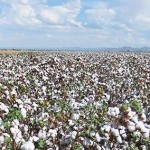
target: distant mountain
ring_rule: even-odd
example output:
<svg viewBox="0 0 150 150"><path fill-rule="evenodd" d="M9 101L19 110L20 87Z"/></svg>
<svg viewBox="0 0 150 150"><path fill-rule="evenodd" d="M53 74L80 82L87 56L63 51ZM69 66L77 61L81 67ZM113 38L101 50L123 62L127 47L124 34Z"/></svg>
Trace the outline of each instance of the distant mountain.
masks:
<svg viewBox="0 0 150 150"><path fill-rule="evenodd" d="M111 48L103 47L91 48L75 47L59 47L51 48L53 47L49 48L26 48L28 49L24 48L17 48L19 49L8 48L10 51L10 49L13 50L47 50L47 51L49 50L56 51L54 50L59 51L59 50L66 51L114 51L118 52L117 51L121 52L136 51L140 52L141 51L145 51L143 52L148 51L150 51L150 47L146 47L136 48L124 46L125 47L117 48ZM7 50L7 48L0 48L0 50Z"/></svg>

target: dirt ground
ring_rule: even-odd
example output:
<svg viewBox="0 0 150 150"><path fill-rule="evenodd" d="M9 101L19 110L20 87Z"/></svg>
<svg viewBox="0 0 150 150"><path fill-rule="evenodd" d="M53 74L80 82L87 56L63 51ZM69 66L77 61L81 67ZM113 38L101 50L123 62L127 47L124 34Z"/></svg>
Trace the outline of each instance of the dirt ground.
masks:
<svg viewBox="0 0 150 150"><path fill-rule="evenodd" d="M9 50L0 50L0 54L17 54L21 52L22 51Z"/></svg>

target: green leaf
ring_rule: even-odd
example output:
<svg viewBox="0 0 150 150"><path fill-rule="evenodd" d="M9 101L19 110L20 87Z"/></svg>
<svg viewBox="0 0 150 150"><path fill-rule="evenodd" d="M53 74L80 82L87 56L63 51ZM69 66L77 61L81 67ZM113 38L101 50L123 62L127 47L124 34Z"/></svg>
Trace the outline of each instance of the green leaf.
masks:
<svg viewBox="0 0 150 150"><path fill-rule="evenodd" d="M41 150L45 149L46 147L46 141L42 139L39 139L37 142L37 148Z"/></svg>

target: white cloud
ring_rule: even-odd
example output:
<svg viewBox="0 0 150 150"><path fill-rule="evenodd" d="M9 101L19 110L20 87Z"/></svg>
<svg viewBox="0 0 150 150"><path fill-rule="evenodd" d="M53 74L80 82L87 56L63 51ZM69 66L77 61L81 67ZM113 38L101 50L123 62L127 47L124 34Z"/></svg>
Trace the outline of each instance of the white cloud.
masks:
<svg viewBox="0 0 150 150"><path fill-rule="evenodd" d="M133 1L129 0L120 0L121 2L121 3L119 7L120 8L116 10L117 12L117 17L118 21L124 23L129 26L135 30L137 30L137 32L142 32L144 30L149 30L150 28L150 11L149 7L150 5L150 1L148 0L131 0Z"/></svg>
<svg viewBox="0 0 150 150"><path fill-rule="evenodd" d="M64 24L65 21L68 13L69 13L69 10L61 6L57 6L57 7L48 8L46 9L42 9L40 14L41 14L42 19L43 19L47 22L55 24Z"/></svg>
<svg viewBox="0 0 150 150"><path fill-rule="evenodd" d="M0 13L0 18L2 18L3 22L0 24L4 23L2 24L8 24L13 25L15 24L26 25L24 26L29 25L33 26L37 25L40 25L41 23L39 19L38 19L36 15L36 11L34 7L30 4L28 0L10 0L12 1L8 0L3 0L2 3L4 6L3 5L3 10L1 14Z"/></svg>
<svg viewBox="0 0 150 150"><path fill-rule="evenodd" d="M102 9L100 8L98 9L89 9L85 10L85 12L87 15L89 20L96 23L96 24L100 25L104 26L102 25L107 25L111 23L114 18L116 14L114 10L112 9L102 8Z"/></svg>
<svg viewBox="0 0 150 150"><path fill-rule="evenodd" d="M81 26L81 23L76 21L76 19L78 15L80 12L81 8L81 4L80 0L70 0L69 2L60 6L51 7L49 6L41 8L41 12L40 13L41 19L42 19L47 22L45 23L50 23L60 25L69 24L77 26Z"/></svg>
<svg viewBox="0 0 150 150"><path fill-rule="evenodd" d="M46 0L31 0L33 1L25 0L4 0L1 2L3 6L5 4L3 11L0 15L1 20L3 20L4 21L0 21L0 24L5 23L13 24L12 23L23 25L40 26L45 24L50 25L70 25L81 26L81 23L77 21L76 20L81 8L81 4L80 0L70 0L66 3L58 6L53 6L53 7L48 5Z"/></svg>

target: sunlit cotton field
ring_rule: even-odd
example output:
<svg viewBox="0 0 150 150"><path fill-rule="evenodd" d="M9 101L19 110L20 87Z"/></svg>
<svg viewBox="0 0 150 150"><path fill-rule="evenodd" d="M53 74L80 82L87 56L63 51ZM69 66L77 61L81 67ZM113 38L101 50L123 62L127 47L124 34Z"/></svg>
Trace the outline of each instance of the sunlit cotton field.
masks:
<svg viewBox="0 0 150 150"><path fill-rule="evenodd" d="M5 150L89 150L134 150L146 150L150 149L150 61L150 53L138 52L80 52L58 51L44 51L34 52L21 52L9 55L4 53L0 53L0 149Z"/></svg>

